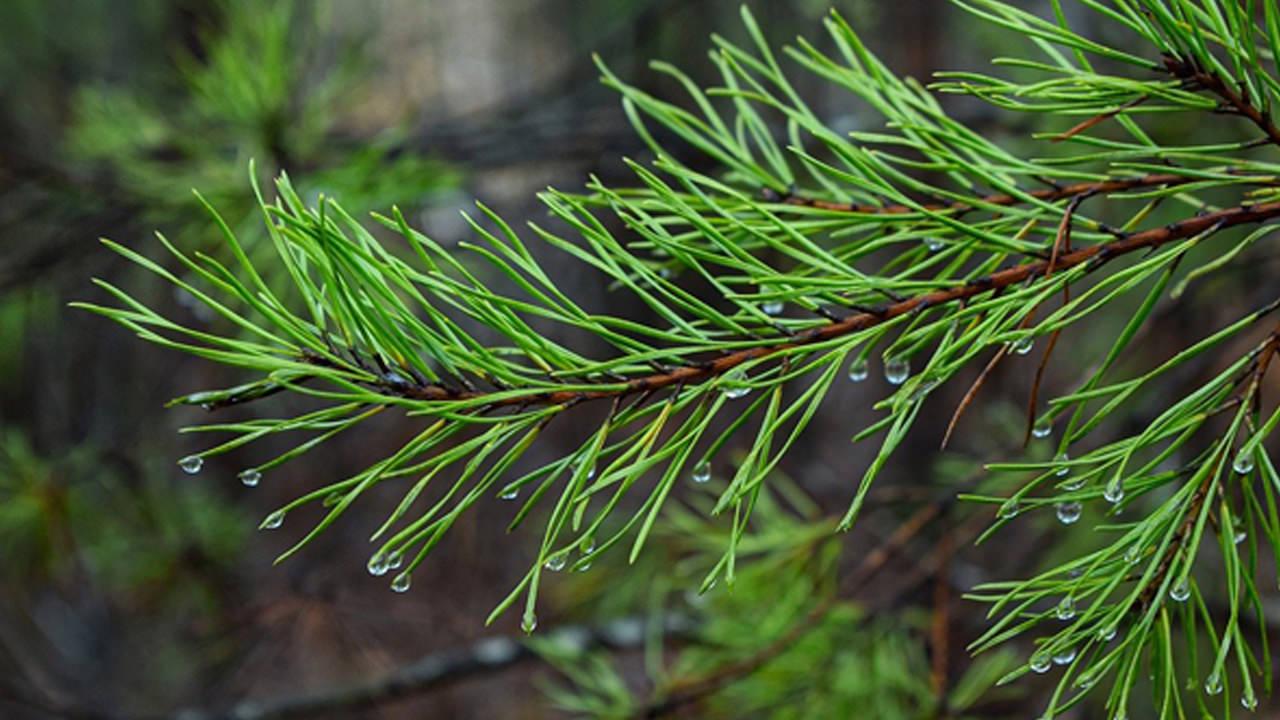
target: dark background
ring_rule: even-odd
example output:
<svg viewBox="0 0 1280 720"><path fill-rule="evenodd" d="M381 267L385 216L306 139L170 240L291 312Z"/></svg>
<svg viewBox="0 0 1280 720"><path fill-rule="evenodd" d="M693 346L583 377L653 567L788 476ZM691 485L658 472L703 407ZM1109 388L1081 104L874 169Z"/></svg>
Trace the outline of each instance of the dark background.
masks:
<svg viewBox="0 0 1280 720"><path fill-rule="evenodd" d="M224 709L245 698L268 700L370 679L422 656L516 631L516 612L486 629L483 620L531 560L528 536L503 532L512 509L494 501L464 518L402 596L366 572L367 536L398 498L376 495L291 561L273 568L270 560L298 536L301 520L271 535L254 531L264 514L303 491L381 458L413 428L391 418L336 441L245 489L234 475L259 450L215 458L198 475L183 475L173 461L204 446L178 428L204 419L198 409L163 409L170 397L244 380L233 371L137 341L120 327L65 305L75 299L105 300L89 278L105 278L189 322L205 322L200 309L100 246L99 235L156 255L155 229L187 248L213 247L218 235L188 191L195 186L251 236L248 158L257 159L260 178L285 169L307 193L330 193L353 212L402 206L425 233L447 244L467 235L458 213L480 198L516 225L544 218L532 195L549 184L572 190L591 172L614 184L629 182L619 157L646 157L612 93L598 84L593 51L623 78L661 96L678 97L673 83L646 69L648 59L664 59L711 83L708 34L744 38L736 2L680 0L459 0L304 3L285 7L287 73L259 53L272 25L244 3L81 0L11 0L0 5L0 401L0 717L151 717L184 708ZM977 66L1000 51L993 33L939 0L845 1L836 4L892 69L924 80L935 69ZM873 387L837 390L783 469L831 514L844 510L869 452L847 439L870 418ZM498 672L479 673L361 713L371 717L541 717L553 715L534 680L551 672L534 661ZM964 387L946 388L881 484L907 502L884 502L842 541L855 559L890 533L911 511L910 499L933 498L939 434ZM1018 414L1030 369L1002 371L985 406L974 410L948 477L963 477L971 462L1016 445ZM948 583L1013 576L1033 565L1044 523L976 551L960 550ZM761 25L777 45L800 34L820 40L828 0L750 3ZM858 125L861 111L837 90L797 73L798 87L832 124ZM551 587L540 628L597 620L604 611L567 589ZM988 133L1026 134L1028 122L959 103L955 112ZM589 305L616 303L594 277L561 271L565 292ZM955 619L951 652L959 662L983 624L974 608ZM886 579L852 598L873 605L893 577L915 571L909 552ZM280 78L275 88L239 97L226 78ZM1166 331L1218 316L1213 309L1180 315ZM932 602L925 586L905 597L906 604ZM271 411L267 405L230 413L236 418ZM1035 711L1016 702L1006 709L1024 717ZM238 56L245 68L220 68Z"/></svg>

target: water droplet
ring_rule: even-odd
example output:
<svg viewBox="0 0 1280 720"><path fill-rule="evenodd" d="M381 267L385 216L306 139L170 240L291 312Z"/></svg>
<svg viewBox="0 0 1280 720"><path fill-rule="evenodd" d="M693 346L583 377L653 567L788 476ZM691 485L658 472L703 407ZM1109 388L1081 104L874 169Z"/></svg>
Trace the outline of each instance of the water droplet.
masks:
<svg viewBox="0 0 1280 720"><path fill-rule="evenodd" d="M1037 653L1030 658L1029 667L1033 672L1040 674L1045 674L1050 668L1052 663L1050 657L1045 653Z"/></svg>
<svg viewBox="0 0 1280 720"><path fill-rule="evenodd" d="M856 383L861 382L867 379L869 375L869 369L867 361L863 358L857 358L849 365L848 376L849 380Z"/></svg>
<svg viewBox="0 0 1280 720"><path fill-rule="evenodd" d="M1184 578L1178 581L1169 591L1169 597L1176 602L1185 602L1190 597L1191 591L1188 580Z"/></svg>
<svg viewBox="0 0 1280 720"><path fill-rule="evenodd" d="M1064 596L1055 609L1055 616L1062 621L1068 621L1074 618L1076 614L1076 608L1074 600L1069 596Z"/></svg>
<svg viewBox="0 0 1280 720"><path fill-rule="evenodd" d="M723 391L725 397L731 400L742 398L750 392L749 388L739 385L747 381L746 373L741 370L733 370L724 376L725 385Z"/></svg>
<svg viewBox="0 0 1280 720"><path fill-rule="evenodd" d="M1098 631L1098 636L1099 640L1105 643L1113 640L1117 634L1117 628L1112 625L1104 627Z"/></svg>
<svg viewBox="0 0 1280 720"><path fill-rule="evenodd" d="M1258 701L1252 690L1248 688L1241 698L1241 704L1247 711L1254 711L1258 705Z"/></svg>
<svg viewBox="0 0 1280 720"><path fill-rule="evenodd" d="M1125 493L1124 487L1119 477L1115 477L1110 480L1104 489L1103 498L1108 502L1114 505L1119 503L1124 499Z"/></svg>
<svg viewBox="0 0 1280 720"><path fill-rule="evenodd" d="M545 569L554 572L559 572L564 568L567 562L566 554L562 553L548 558L544 564Z"/></svg>
<svg viewBox="0 0 1280 720"><path fill-rule="evenodd" d="M1249 474L1254 468L1254 461L1252 453L1241 451L1236 457L1233 463L1233 468L1236 473L1241 474Z"/></svg>
<svg viewBox="0 0 1280 720"><path fill-rule="evenodd" d="M1238 531L1232 536L1233 544L1238 545L1244 542L1247 538L1247 533L1244 531Z"/></svg>
<svg viewBox="0 0 1280 720"><path fill-rule="evenodd" d="M581 541L579 546L580 552L584 555L589 555L595 550L596 546L595 540L592 536L588 536Z"/></svg>
<svg viewBox="0 0 1280 720"><path fill-rule="evenodd" d="M1137 546L1132 546L1126 550L1124 557L1126 564L1131 565L1137 565L1141 560L1141 549Z"/></svg>
<svg viewBox="0 0 1280 720"><path fill-rule="evenodd" d="M522 618L521 625L521 631L527 634L532 634L537 626L537 618L535 614L531 612L525 612Z"/></svg>
<svg viewBox="0 0 1280 720"><path fill-rule="evenodd" d="M1084 569L1081 567L1072 567L1068 572L1068 577L1072 579L1076 579L1084 575Z"/></svg>
<svg viewBox="0 0 1280 720"><path fill-rule="evenodd" d="M371 556L367 564L367 568L370 574L374 576L380 576L385 575L389 568L385 557L379 552Z"/></svg>
<svg viewBox="0 0 1280 720"><path fill-rule="evenodd" d="M1076 652L1075 648L1067 648L1053 655L1052 662L1057 665L1069 665L1076 657Z"/></svg>
<svg viewBox="0 0 1280 720"><path fill-rule="evenodd" d="M1060 483L1060 487L1065 491L1072 492L1081 489L1085 484L1085 480L1083 477L1076 476L1070 477Z"/></svg>
<svg viewBox="0 0 1280 720"><path fill-rule="evenodd" d="M704 460L694 467L692 474L692 480L696 483L707 483L711 478L711 467L710 462Z"/></svg>
<svg viewBox="0 0 1280 720"><path fill-rule="evenodd" d="M240 481L247 487L254 487L258 485L263 474L257 469L247 469L240 472L237 476Z"/></svg>
<svg viewBox="0 0 1280 720"><path fill-rule="evenodd" d="M885 377L888 382L893 385L901 385L908 379L910 372L910 364L908 359L899 357L886 359L884 369Z"/></svg>
<svg viewBox="0 0 1280 720"><path fill-rule="evenodd" d="M922 241L928 251L935 252L941 249L944 245L943 239L933 236L927 236L922 239Z"/></svg>
<svg viewBox="0 0 1280 720"><path fill-rule="evenodd" d="M283 511L278 510L268 515L262 522L259 527L259 529L264 529L271 530L279 528L282 525L285 515Z"/></svg>
<svg viewBox="0 0 1280 720"><path fill-rule="evenodd" d="M499 499L508 501L515 500L519 494L519 487L509 486L498 495Z"/></svg>
<svg viewBox="0 0 1280 720"><path fill-rule="evenodd" d="M387 560L387 566L388 570L397 570L402 566L405 558L404 551L399 550L392 553Z"/></svg>
<svg viewBox="0 0 1280 720"><path fill-rule="evenodd" d="M1204 683L1204 690L1206 694L1213 696L1220 694L1223 689L1220 673L1214 671L1206 679Z"/></svg>
<svg viewBox="0 0 1280 720"><path fill-rule="evenodd" d="M585 572L591 568L592 564L591 562L583 562L581 561L574 566L574 571L579 572Z"/></svg>
<svg viewBox="0 0 1280 720"><path fill-rule="evenodd" d="M781 301L766 301L761 306L761 310L767 315L772 316L776 316L782 313L784 309L784 303Z"/></svg>
<svg viewBox="0 0 1280 720"><path fill-rule="evenodd" d="M401 573L394 578L390 586L392 590L397 593L403 593L409 591L411 584L411 576L407 573Z"/></svg>
<svg viewBox="0 0 1280 720"><path fill-rule="evenodd" d="M1069 474L1071 469L1069 466L1065 465L1069 460L1069 455L1065 452L1056 455L1055 462L1061 465L1055 472L1056 475L1060 477Z"/></svg>
<svg viewBox="0 0 1280 720"><path fill-rule="evenodd" d="M1034 346L1034 337L1030 336L1026 336L1015 340L1012 344L1012 351L1018 355L1026 355L1030 353Z"/></svg>
<svg viewBox="0 0 1280 720"><path fill-rule="evenodd" d="M1047 418L1043 418L1035 424L1032 431L1032 435L1036 438L1046 438L1053 432L1053 424L1051 420Z"/></svg>
<svg viewBox="0 0 1280 720"><path fill-rule="evenodd" d="M195 455L191 455L181 458L178 462L179 467L187 474L197 474L202 469L204 462L202 457Z"/></svg>
<svg viewBox="0 0 1280 720"><path fill-rule="evenodd" d="M998 516L1002 518L1012 518L1018 515L1021 510L1019 502L1014 499L1008 499L1000 507L998 511Z"/></svg>
<svg viewBox="0 0 1280 720"><path fill-rule="evenodd" d="M1080 519L1082 512L1082 504L1077 501L1058 503L1056 506L1056 516L1061 523L1068 525L1075 523Z"/></svg>

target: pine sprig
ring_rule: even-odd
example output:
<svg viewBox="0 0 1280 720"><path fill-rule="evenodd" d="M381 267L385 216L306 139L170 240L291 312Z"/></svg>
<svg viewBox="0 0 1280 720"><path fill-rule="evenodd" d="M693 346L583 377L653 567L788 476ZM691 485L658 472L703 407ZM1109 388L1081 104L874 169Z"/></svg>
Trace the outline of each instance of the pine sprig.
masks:
<svg viewBox="0 0 1280 720"><path fill-rule="evenodd" d="M1255 577L1261 540L1280 550L1274 493L1280 482L1265 449L1280 412L1265 413L1264 381L1280 342L1276 330L1182 397L1169 393L1141 431L1116 439L1107 421L1168 384L1170 372L1253 335L1270 322L1280 298L1180 350L1146 373L1117 381L1120 360L1169 293L1229 266L1268 234L1280 212L1280 167L1260 152L1280 145L1272 115L1280 22L1268 3L1259 25L1250 3L1128 0L1079 3L1133 41L1117 47L1072 32L1060 8L1050 20L992 0L956 4L1026 39L1046 57L1003 61L1019 79L951 73L930 89L890 72L837 14L826 21L833 57L802 40L778 55L746 11L749 48L714 39L721 86L703 89L673 67L657 64L689 92L689 107L652 97L600 66L656 160L629 164L636 182L620 189L592 179L582 194L550 190L540 196L555 225L530 227L536 247L482 205L471 240L449 249L410 227L398 212L373 218L397 240L386 244L327 198L310 208L282 175L273 200L259 199L279 267L293 282L287 297L274 290L211 207L235 262L183 251L161 237L182 273L118 244L111 247L196 297L225 321L219 332L180 325L105 282L117 306L84 304L154 342L251 372L248 383L177 399L214 410L282 393L312 398L315 407L291 417L204 426L233 437L183 461L185 469L273 434L306 433L294 447L241 473L252 480L384 411L402 412L417 432L395 451L355 475L307 492L267 517L262 527L277 528L294 510L317 503L328 511L280 560L298 552L377 485L402 486L402 500L376 532L369 570L407 591L413 573L464 513L487 498L524 499L511 525L543 521L536 562L490 619L524 598L523 626L532 632L542 574L616 550L637 559L678 482L724 473L726 481L709 512L733 518L725 548L701 583L734 582L742 542L763 487L842 374L861 380L871 354L881 354L893 392L875 406L885 414L854 438L884 436L839 525L848 528L934 389L984 358L988 369L1047 341L1030 402L1029 434L1045 436L1064 423L1053 461L993 464L1019 485L1009 496L971 496L1000 506L992 534L1030 509L1050 507L1072 524L1086 502L1132 511L1137 520L1097 526L1112 542L1033 578L985 585L973 597L992 603L993 627L972 646L980 651L1036 633L1036 651L1024 672L1066 667L1046 715L1060 714L1109 677L1111 711L1123 717L1142 664L1149 664L1163 712L1183 714L1185 677L1201 672L1175 643L1174 624L1217 650L1210 678L1239 678L1241 702L1257 703L1253 679L1270 665L1243 636L1239 616L1262 611ZM948 115L932 92L970 94L999 108L1065 116L1070 125L1041 137L1048 158L1029 158L994 143ZM1040 406L1040 380L1059 338L1131 300L1138 308L1079 387ZM787 72L814 73L858 97L881 121L846 134L836 133L798 94ZM563 262L593 274L649 311L647 323L584 308L559 288L548 269ZM608 409L577 447L556 460L530 463L525 456L544 432L581 416L588 404ZM1227 627L1218 627L1192 571L1214 532L1223 566ZM1238 116L1244 123L1163 138L1159 121L1183 115ZM703 173L676 159L661 137L714 160L723 172ZM1189 271L1187 257L1210 244L1235 243ZM612 349L598 358L573 348L588 337ZM734 437L747 446L740 461L723 460Z"/></svg>

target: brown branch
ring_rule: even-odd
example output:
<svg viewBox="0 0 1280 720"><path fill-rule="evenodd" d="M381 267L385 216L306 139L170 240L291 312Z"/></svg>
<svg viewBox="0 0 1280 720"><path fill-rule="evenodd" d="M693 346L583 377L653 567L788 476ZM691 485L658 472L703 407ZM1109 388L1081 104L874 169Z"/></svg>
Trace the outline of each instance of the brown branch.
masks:
<svg viewBox="0 0 1280 720"><path fill-rule="evenodd" d="M703 382L725 374L746 363L768 357L790 349L821 343L880 325L902 316L937 306L958 302L1045 276L1051 269L1056 272L1091 263L1098 265L1127 254L1156 248L1185 238L1240 225L1262 222L1280 217L1280 201L1261 204L1249 204L1197 216L1159 228L1123 235L1116 240L1071 251L1052 259L1018 265L955 286L926 293L781 338L774 344L757 346L725 354L712 360L692 363L667 371L634 378L611 387L592 390L546 390L541 392L488 398L496 394L491 392L459 390L435 384L422 385L406 384L382 388L407 399L437 402L477 401L491 409L516 406L562 404L621 397Z"/></svg>
<svg viewBox="0 0 1280 720"><path fill-rule="evenodd" d="M1035 373L1028 401L1027 412L1027 421L1024 436L1023 447L1029 445L1033 433L1039 396L1045 372L1061 334L1060 326L1051 333L1045 350ZM1068 204L1059 226L1046 273L1046 277L1053 273L1058 259L1063 252L1070 252L1072 248L1071 240L1072 220L1081 203L1091 195L1080 195L1073 198ZM1064 308L1070 301L1070 284L1062 289Z"/></svg>
<svg viewBox="0 0 1280 720"><path fill-rule="evenodd" d="M1257 106L1242 92L1223 79L1215 72L1205 70L1197 66L1195 62L1166 55L1164 59L1165 68L1174 76L1193 84L1218 96L1230 111L1248 119L1264 133L1272 144L1280 146L1280 129L1269 115Z"/></svg>
<svg viewBox="0 0 1280 720"><path fill-rule="evenodd" d="M1204 503L1210 496L1215 487L1215 480L1219 478L1230 460L1232 453L1231 446L1224 444L1215 470L1207 473L1190 500L1187 511L1150 582L1145 586L1139 595L1138 608L1144 613L1154 601L1159 590L1164 584L1177 556L1182 549L1182 543L1193 525ZM1272 361L1280 351L1280 324L1277 325L1257 351L1258 355L1252 369L1246 378L1252 378L1248 389L1235 399L1233 406L1249 402L1259 391L1262 379Z"/></svg>
<svg viewBox="0 0 1280 720"><path fill-rule="evenodd" d="M938 212L946 211L965 212L991 206L1012 206L1025 202L1027 197L1046 202L1050 202L1088 194L1108 194L1130 190L1184 184L1196 181L1194 177L1169 173L1161 173L1132 178L1080 183L1027 192L1024 196L1005 193L995 193L976 198L969 203L929 203L913 206L900 204L878 205L833 202L826 200L789 196L781 200L787 204L833 211L880 215L907 214L919 212L923 210Z"/></svg>
<svg viewBox="0 0 1280 720"><path fill-rule="evenodd" d="M989 376L995 368L1008 353L1008 344L999 346L1000 347L975 380L957 406L948 424L940 448L945 451L962 416L976 398L977 394L984 385Z"/></svg>
<svg viewBox="0 0 1280 720"><path fill-rule="evenodd" d="M336 687L327 687L311 694L257 701L248 699L226 710L186 709L175 716L192 720L284 720L322 716L352 717L388 704L421 695L466 679L497 673L521 663L537 659L538 655L521 639L498 636L479 640L470 646L430 654L366 682ZM592 649L629 650L642 646L646 638L643 619L622 618L596 626L569 625L553 630L546 637L584 652ZM670 615L663 619L663 633L670 637L688 636L694 629L691 619L678 615Z"/></svg>
<svg viewBox="0 0 1280 720"><path fill-rule="evenodd" d="M1150 97L1144 95L1129 101L1112 110L1100 113L1079 123L1066 131L1053 137L1050 142L1061 142L1071 138L1121 113L1126 110L1144 103Z"/></svg>

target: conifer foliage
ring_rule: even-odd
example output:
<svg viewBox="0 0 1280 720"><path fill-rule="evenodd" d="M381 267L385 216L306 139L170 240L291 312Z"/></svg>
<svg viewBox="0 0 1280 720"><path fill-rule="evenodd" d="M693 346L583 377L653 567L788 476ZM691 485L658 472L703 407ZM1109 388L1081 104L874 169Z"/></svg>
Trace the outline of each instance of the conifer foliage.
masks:
<svg viewBox="0 0 1280 720"><path fill-rule="evenodd" d="M185 469L268 436L299 438L294 448L243 471L246 484L379 414L399 414L417 432L401 447L352 477L332 478L270 514L261 526L297 532L296 554L375 486L399 487L404 498L376 532L369 568L399 591L464 512L499 496L520 502L512 524L541 523L537 560L494 615L522 602L524 627L533 630L538 589L547 570L586 565L605 552L636 559L678 483L722 477L712 510L733 527L703 586L734 581L739 550L761 492L835 383L862 379L879 362L893 391L875 405L882 417L849 433L880 448L851 491L840 527L849 528L929 397L943 382L972 383L951 423L959 428L987 377L1006 357L1039 351L1041 374L1064 333L1113 328L1105 354L1071 360L1083 373L1077 386L1053 398L1032 387L1027 437L1053 438L1054 460L995 463L988 470L1009 476L1008 495L969 497L993 509L993 531L1041 506L1074 523L1084 505L1100 510L1096 548L1031 577L977 587L973 599L991 604L992 624L972 648L980 652L1022 637L1034 647L1021 673L1059 673L1047 718L1099 692L1113 717L1124 717L1135 685L1148 682L1158 708L1171 717L1255 707L1271 676L1263 610L1265 556L1280 557L1280 476L1267 451L1280 411L1265 392L1280 344L1280 293L1261 287L1254 307L1218 327L1206 327L1153 367L1136 369L1122 362L1138 337L1188 286L1229 270L1267 245L1280 211L1280 131L1272 112L1280 93L1280 9L1250 0L1054 0L1046 18L994 0L956 0L957 5L1027 43L1025 55L997 60L998 74L944 72L930 87L892 73L837 13L826 21L825 53L803 38L778 51L745 10L746 44L713 38L718 85L703 89L674 66L653 64L685 88L688 101L676 105L647 94L599 66L654 158L629 164L634 183L541 194L552 221L517 230L480 205L472 239L449 247L417 231L395 209L365 226L328 198L309 206L282 175L272 195L258 194L275 255L269 264L250 256L210 205L229 249L226 261L161 242L176 264L109 241L111 248L187 291L225 320L217 331L182 326L119 288L100 282L116 304L84 304L157 344L243 369L245 384L176 399L214 411L284 393L313 399L302 414L201 426L225 439L181 463ZM946 113L939 95L968 95L1003 113L1042 113L1058 130L1032 138L1032 153L1009 151ZM587 309L560 290L546 269L570 262L649 308L648 322ZM834 130L791 83L802 72L840 86L877 117L851 133ZM547 463L521 459L542 437L590 406L606 408L578 448ZM1184 396L1168 391L1170 378L1190 366L1210 366L1209 379ZM1138 398L1156 397L1161 409L1136 427L1116 422ZM312 503L328 508L318 524L295 530L290 513ZM587 354L551 337L593 338L611 352ZM749 448L732 462L721 451L733 437ZM693 151L711 161L711 172L680 161Z"/></svg>

